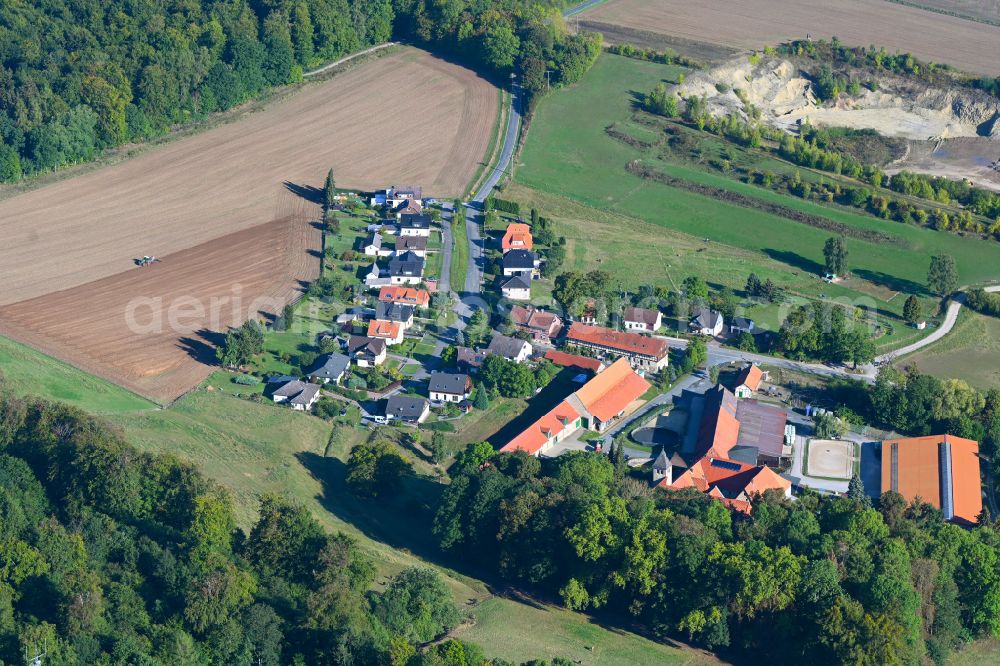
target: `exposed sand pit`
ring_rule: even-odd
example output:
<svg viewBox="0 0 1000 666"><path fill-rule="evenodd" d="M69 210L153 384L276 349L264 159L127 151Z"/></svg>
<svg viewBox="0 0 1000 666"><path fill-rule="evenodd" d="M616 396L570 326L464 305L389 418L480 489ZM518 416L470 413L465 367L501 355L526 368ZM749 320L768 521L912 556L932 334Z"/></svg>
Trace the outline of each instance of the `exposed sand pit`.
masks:
<svg viewBox="0 0 1000 666"><path fill-rule="evenodd" d="M806 472L808 476L835 479L849 480L853 474L856 446L854 442L842 440L829 440L813 439L808 442L807 449L807 465Z"/></svg>

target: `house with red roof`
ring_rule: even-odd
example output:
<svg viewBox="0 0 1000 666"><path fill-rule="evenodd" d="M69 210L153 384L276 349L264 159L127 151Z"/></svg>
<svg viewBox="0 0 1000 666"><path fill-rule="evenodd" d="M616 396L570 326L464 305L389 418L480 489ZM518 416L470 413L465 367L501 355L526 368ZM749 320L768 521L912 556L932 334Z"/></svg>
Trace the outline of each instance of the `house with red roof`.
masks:
<svg viewBox="0 0 1000 666"><path fill-rule="evenodd" d="M766 378L766 374L757 364L751 363L742 369L735 382L734 394L738 398L749 398L758 391L762 383Z"/></svg>
<svg viewBox="0 0 1000 666"><path fill-rule="evenodd" d="M571 344L590 349L602 354L627 358L633 367L639 370L650 372L655 372L667 367L669 347L666 340L636 333L624 332L597 326L574 322L567 333L566 340Z"/></svg>
<svg viewBox="0 0 1000 666"><path fill-rule="evenodd" d="M899 493L908 501L919 499L940 509L946 520L967 525L977 524L983 505L978 442L948 434L882 441L881 447L881 489L883 493L891 491Z"/></svg>
<svg viewBox="0 0 1000 666"><path fill-rule="evenodd" d="M372 320L369 324L367 335L368 338L380 339L390 346L402 343L404 338L404 329L401 323L397 322L381 320Z"/></svg>
<svg viewBox="0 0 1000 666"><path fill-rule="evenodd" d="M557 365L591 371L595 374L600 373L606 366L598 359L564 352L553 349L549 349L543 357Z"/></svg>
<svg viewBox="0 0 1000 666"><path fill-rule="evenodd" d="M791 497L791 482L764 465L755 465L721 457L705 456L686 469L677 462L683 462L676 457L670 462L666 458L663 451L654 463L654 479L659 487L669 490L682 490L686 488L693 488L718 500L733 510L750 515L755 500L768 490L778 490L787 497ZM675 478L675 466L679 472Z"/></svg>
<svg viewBox="0 0 1000 666"><path fill-rule="evenodd" d="M527 332L530 336L532 341L543 344L551 344L553 339L557 337L563 328L562 320L553 313L529 307L516 305L511 308L510 315L511 323L519 330Z"/></svg>
<svg viewBox="0 0 1000 666"><path fill-rule="evenodd" d="M638 407L641 396L651 387L650 383L634 372L626 359L620 359L593 378L501 448L501 452L525 451L531 455L542 455L555 444L584 428L598 432L602 432Z"/></svg>
<svg viewBox="0 0 1000 666"><path fill-rule="evenodd" d="M382 287L379 292L379 299L381 302L394 303L399 303L416 307L428 307L430 300L430 294L426 290L417 288L394 285Z"/></svg>
<svg viewBox="0 0 1000 666"><path fill-rule="evenodd" d="M521 223L510 223L501 241L502 253L506 254L509 250L531 250L533 246L533 241L529 225Z"/></svg>

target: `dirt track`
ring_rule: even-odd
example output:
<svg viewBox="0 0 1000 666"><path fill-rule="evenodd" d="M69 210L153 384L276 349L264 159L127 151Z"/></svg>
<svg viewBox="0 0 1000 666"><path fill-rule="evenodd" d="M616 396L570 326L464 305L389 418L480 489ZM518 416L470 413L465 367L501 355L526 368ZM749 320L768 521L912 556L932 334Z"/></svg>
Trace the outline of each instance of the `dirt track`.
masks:
<svg viewBox="0 0 1000 666"><path fill-rule="evenodd" d="M496 113L496 88L473 72L409 47L301 90L238 121L152 149L136 158L0 201L0 306L81 285L132 269L134 256L171 254L293 213L301 204L300 194L314 195L332 165L341 187L368 188L402 182L423 185L428 195L460 195L486 151Z"/></svg>
<svg viewBox="0 0 1000 666"><path fill-rule="evenodd" d="M165 257L157 264L131 270L90 283L0 308L0 332L160 402L171 402L204 379L213 370L215 333L261 312L274 313L319 273L319 258L312 254L320 247L320 232L302 214L240 231ZM253 302L261 297L273 300Z"/></svg>
<svg viewBox="0 0 1000 666"><path fill-rule="evenodd" d="M583 21L597 21L639 30L662 33L686 39L747 49L755 49L811 34L814 39L836 36L845 44L862 46L875 45L910 52L924 60L946 63L973 73L996 76L1000 71L1000 28L880 0L744 0L738 3L731 0L610 0L578 16Z"/></svg>

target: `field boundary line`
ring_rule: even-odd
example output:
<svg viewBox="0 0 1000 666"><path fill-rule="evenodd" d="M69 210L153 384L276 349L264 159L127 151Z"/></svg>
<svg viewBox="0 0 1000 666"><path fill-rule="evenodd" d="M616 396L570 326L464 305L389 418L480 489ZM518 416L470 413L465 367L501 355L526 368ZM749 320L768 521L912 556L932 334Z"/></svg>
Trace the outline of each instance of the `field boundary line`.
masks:
<svg viewBox="0 0 1000 666"><path fill-rule="evenodd" d="M391 41L368 48L350 55L306 73L303 73L303 77L308 77L317 75L357 58L389 47L399 45L400 42Z"/></svg>
<svg viewBox="0 0 1000 666"><path fill-rule="evenodd" d="M509 114L508 94L506 90L498 87L498 103L497 116L490 143L484 156L484 160L477 170L467 188L467 197L472 198L486 177L489 170L503 149L503 137Z"/></svg>

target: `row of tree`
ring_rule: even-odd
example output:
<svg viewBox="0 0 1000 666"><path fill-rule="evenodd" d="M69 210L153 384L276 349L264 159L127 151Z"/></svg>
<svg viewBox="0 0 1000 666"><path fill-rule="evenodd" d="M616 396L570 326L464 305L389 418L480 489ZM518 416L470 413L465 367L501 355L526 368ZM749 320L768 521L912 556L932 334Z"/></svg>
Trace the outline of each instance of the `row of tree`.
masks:
<svg viewBox="0 0 1000 666"><path fill-rule="evenodd" d="M493 454L489 448L473 444L452 469L452 481L440 500L433 527L441 548L494 571L503 579L559 596L567 607L615 617L631 616L659 636L677 635L717 650L727 645L737 655L752 655L753 662L918 664L927 656L942 664L951 650L983 634L1000 635L1000 535L991 523L969 531L943 522L939 512L926 504L907 505L897 493L884 494L875 509L860 491L851 498L823 498L807 492L793 502L770 492L755 502L752 517L731 512L721 503L691 489L677 494L649 487L647 479L631 477L623 457L573 452L545 462L522 454Z"/></svg>

